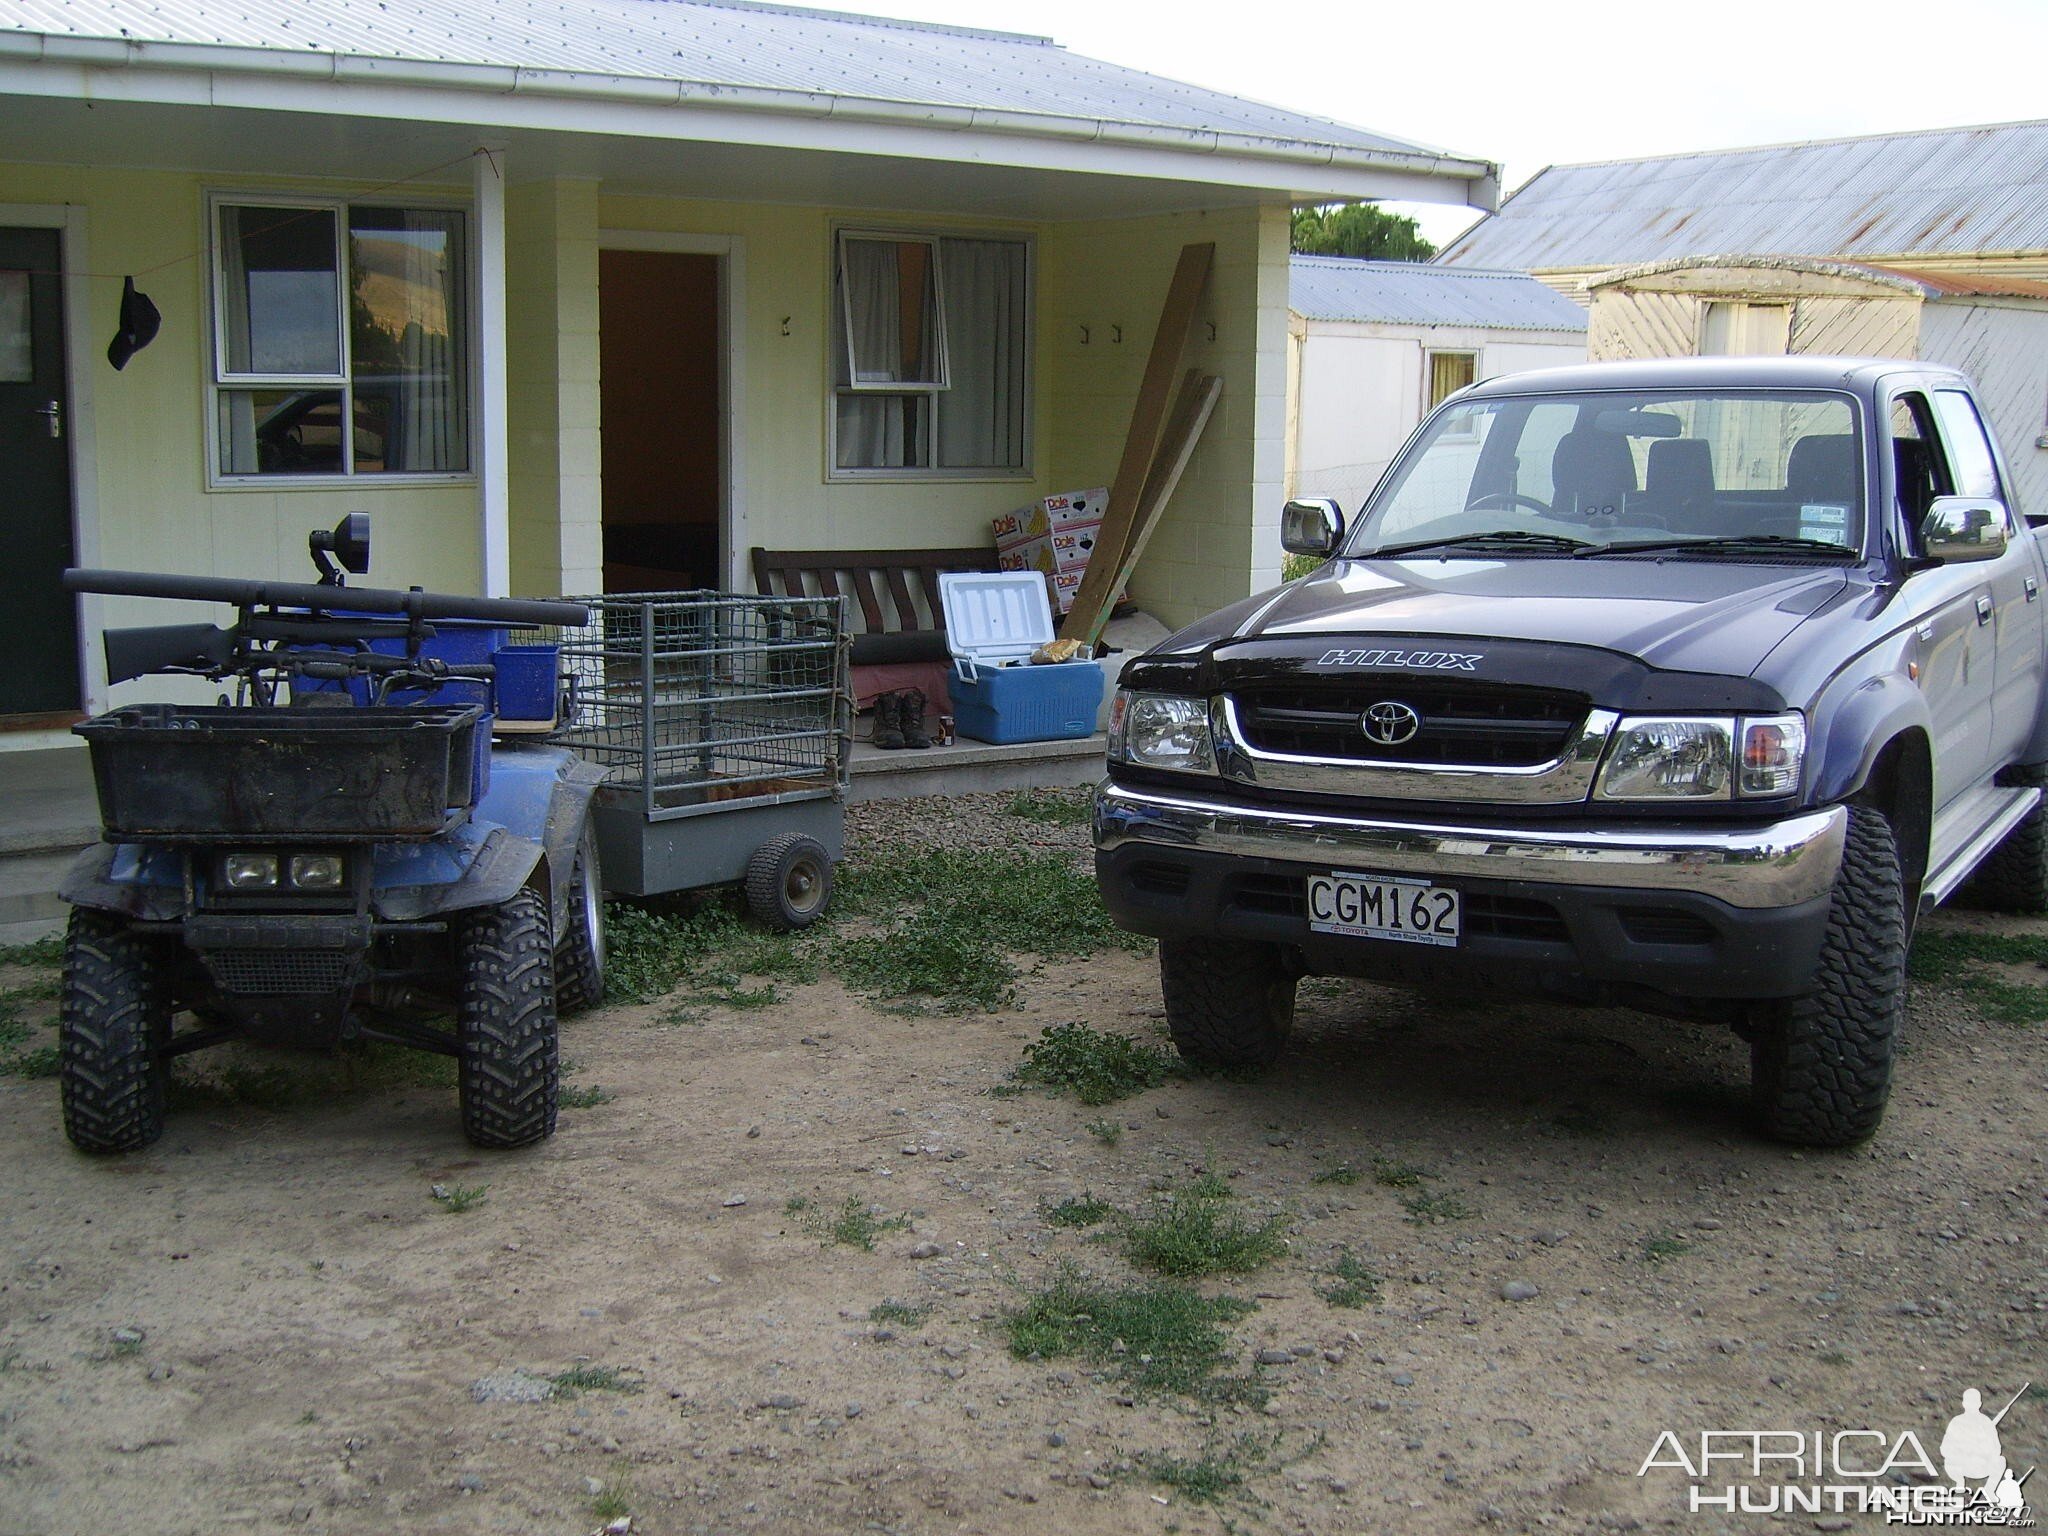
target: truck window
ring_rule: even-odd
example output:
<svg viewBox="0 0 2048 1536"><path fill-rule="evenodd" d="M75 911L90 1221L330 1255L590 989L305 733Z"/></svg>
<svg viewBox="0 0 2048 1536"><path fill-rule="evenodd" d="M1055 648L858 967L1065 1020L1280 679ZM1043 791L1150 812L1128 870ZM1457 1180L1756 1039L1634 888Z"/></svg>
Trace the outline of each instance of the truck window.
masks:
<svg viewBox="0 0 2048 1536"><path fill-rule="evenodd" d="M1917 537L1917 529L1928 507L1936 496L1954 494L1954 483L1934 425L1931 407L1925 395L1915 392L1896 396L1890 411L1890 433L1899 508L1910 535Z"/></svg>
<svg viewBox="0 0 2048 1536"><path fill-rule="evenodd" d="M1957 494L1972 497L2000 498L2002 493L1993 451L1974 402L1968 394L1958 390L1937 390L1932 397L1952 463Z"/></svg>

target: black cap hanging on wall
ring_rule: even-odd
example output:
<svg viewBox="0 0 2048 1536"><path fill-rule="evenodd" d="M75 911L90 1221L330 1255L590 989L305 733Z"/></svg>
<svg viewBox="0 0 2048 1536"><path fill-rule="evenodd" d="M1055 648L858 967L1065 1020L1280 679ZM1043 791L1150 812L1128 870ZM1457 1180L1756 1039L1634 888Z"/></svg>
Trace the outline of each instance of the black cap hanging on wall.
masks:
<svg viewBox="0 0 2048 1536"><path fill-rule="evenodd" d="M161 323L160 311L150 298L136 289L131 275L125 279L117 332L107 350L108 361L116 371L121 370L132 356L147 346L157 336Z"/></svg>

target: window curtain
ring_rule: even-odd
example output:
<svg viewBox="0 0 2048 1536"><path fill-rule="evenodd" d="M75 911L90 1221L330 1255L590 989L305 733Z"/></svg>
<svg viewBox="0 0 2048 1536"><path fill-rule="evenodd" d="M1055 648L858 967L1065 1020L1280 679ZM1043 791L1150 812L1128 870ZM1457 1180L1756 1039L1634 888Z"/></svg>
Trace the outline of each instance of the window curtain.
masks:
<svg viewBox="0 0 2048 1536"><path fill-rule="evenodd" d="M902 374L901 293L896 244L877 240L849 239L841 241L840 277L844 310L848 316L845 333L840 335L841 377L851 383L886 383L899 381ZM841 468L897 468L912 464L906 430L909 402L900 395L841 393L837 400L837 458Z"/></svg>
<svg viewBox="0 0 2048 1536"><path fill-rule="evenodd" d="M1017 468L1024 463L1026 297L1024 244L1008 241L944 239L940 248L945 287L950 388L938 400L937 461L942 468Z"/></svg>
<svg viewBox="0 0 2048 1536"><path fill-rule="evenodd" d="M357 468L399 472L455 472L468 468L466 265L463 214L446 210L351 209L352 319ZM366 428L382 436L381 464L365 439Z"/></svg>

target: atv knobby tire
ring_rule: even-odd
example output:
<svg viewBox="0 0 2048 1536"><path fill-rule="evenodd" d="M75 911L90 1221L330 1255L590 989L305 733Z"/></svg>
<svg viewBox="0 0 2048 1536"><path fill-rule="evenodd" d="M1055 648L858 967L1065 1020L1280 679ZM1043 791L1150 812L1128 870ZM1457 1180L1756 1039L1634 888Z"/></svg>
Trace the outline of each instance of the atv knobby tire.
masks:
<svg viewBox="0 0 2048 1536"><path fill-rule="evenodd" d="M60 1086L65 1133L77 1148L96 1154L145 1148L162 1136L168 1064L164 1055L171 1033L169 958L160 940L138 934L117 918L85 908L73 908L68 922L60 999Z"/></svg>
<svg viewBox="0 0 2048 1536"><path fill-rule="evenodd" d="M566 914L554 956L557 1015L568 1016L596 1006L603 1001L605 952L602 922L603 886L594 828L586 825L575 859L567 895Z"/></svg>
<svg viewBox="0 0 2048 1536"><path fill-rule="evenodd" d="M750 911L762 924L779 931L791 931L809 926L825 913L831 897L833 880L832 859L818 840L799 833L784 833L759 846L750 858L744 880L744 895Z"/></svg>
<svg viewBox="0 0 2048 1536"><path fill-rule="evenodd" d="M1751 1038L1753 1103L1765 1133L1778 1141L1814 1147L1842 1147L1868 1138L1879 1126L1889 1093L1898 1031L1904 1014L1907 923L1902 873L1895 837L1888 821L1874 809L1851 805L1842 863L1833 890L1826 932L1813 982L1805 995L1768 1006Z"/></svg>
<svg viewBox="0 0 2048 1536"><path fill-rule="evenodd" d="M2001 912L2032 914L2048 913L2048 806L2036 806L1979 866L1958 897L1970 907ZM2048 765L2031 765L2009 769L1998 781L2007 786L2034 787L2048 785Z"/></svg>
<svg viewBox="0 0 2048 1536"><path fill-rule="evenodd" d="M1274 945L1256 942L1206 939L1161 942L1158 950L1168 1031L1181 1058L1204 1069L1264 1068L1279 1058L1291 1031L1295 1006L1296 980Z"/></svg>
<svg viewBox="0 0 2048 1536"><path fill-rule="evenodd" d="M516 1148L542 1139L555 1130L559 1084L556 994L548 905L538 893L527 889L501 905L467 914L458 934L459 997L458 1001L459 1087L463 1129L471 1143L486 1148Z"/></svg>

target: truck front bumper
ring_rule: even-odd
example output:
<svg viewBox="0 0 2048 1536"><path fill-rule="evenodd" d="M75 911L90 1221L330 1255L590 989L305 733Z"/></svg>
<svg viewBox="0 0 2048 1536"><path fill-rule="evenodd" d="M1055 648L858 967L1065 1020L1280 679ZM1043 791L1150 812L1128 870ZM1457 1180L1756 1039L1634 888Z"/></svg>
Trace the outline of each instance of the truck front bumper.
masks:
<svg viewBox="0 0 2048 1536"><path fill-rule="evenodd" d="M1106 901L1121 926L1167 940L1225 937L1277 942L1295 948L1309 971L1421 982L1498 983L1600 1000L1649 992L1680 1000L1760 999L1795 995L1806 988L1816 965L1848 821L1840 806L1749 826L1468 826L1244 806L1215 797L1103 784L1093 809L1098 876ZM1464 930L1455 948L1326 935L1309 927L1306 876L1331 870L1424 878L1459 890L1465 906Z"/></svg>

